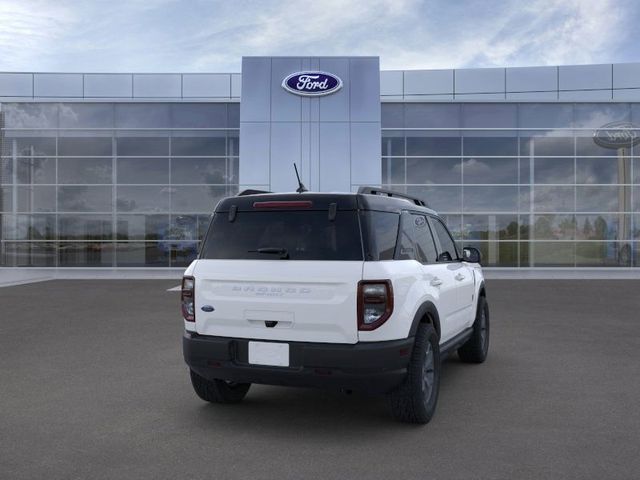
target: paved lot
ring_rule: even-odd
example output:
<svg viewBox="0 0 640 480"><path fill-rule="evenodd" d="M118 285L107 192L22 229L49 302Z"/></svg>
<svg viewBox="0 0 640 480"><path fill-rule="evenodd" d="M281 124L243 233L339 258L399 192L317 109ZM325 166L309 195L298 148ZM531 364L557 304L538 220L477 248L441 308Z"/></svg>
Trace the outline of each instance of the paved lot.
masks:
<svg viewBox="0 0 640 480"><path fill-rule="evenodd" d="M490 357L484 365L469 367L452 358L446 362L438 411L426 428L396 424L390 419L383 399L311 390L255 386L240 406L214 406L203 403L193 394L181 356L178 293L166 291L175 281L99 281L55 281L0 289L0 478L156 479L167 478L368 478L439 478L458 479L501 478L638 479L640 434L640 281L490 281L488 285L493 327Z"/></svg>

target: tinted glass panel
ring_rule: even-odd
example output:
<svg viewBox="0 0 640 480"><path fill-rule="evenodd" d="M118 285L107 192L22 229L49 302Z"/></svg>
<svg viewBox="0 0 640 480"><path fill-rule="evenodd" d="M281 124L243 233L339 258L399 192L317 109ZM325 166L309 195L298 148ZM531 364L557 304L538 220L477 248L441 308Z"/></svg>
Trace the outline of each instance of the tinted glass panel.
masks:
<svg viewBox="0 0 640 480"><path fill-rule="evenodd" d="M173 158L171 164L171 176L173 184L223 184L230 183L232 174L229 167L228 162L225 158Z"/></svg>
<svg viewBox="0 0 640 480"><path fill-rule="evenodd" d="M56 171L56 162L54 158L44 158L33 157L29 158L20 158L16 159L17 167L17 182L25 184L51 184L55 183Z"/></svg>
<svg viewBox="0 0 640 480"><path fill-rule="evenodd" d="M545 184L572 184L575 182L574 163L574 158L536 158L533 160L534 164L534 182Z"/></svg>
<svg viewBox="0 0 640 480"><path fill-rule="evenodd" d="M464 238L472 240L518 240L518 226L517 215L464 215L463 219L464 225ZM451 224L447 224L451 229Z"/></svg>
<svg viewBox="0 0 640 480"><path fill-rule="evenodd" d="M434 104L404 104L405 114L405 127L412 128L459 128L461 125L461 110L460 105Z"/></svg>
<svg viewBox="0 0 640 480"><path fill-rule="evenodd" d="M406 183L411 184L436 184L440 183L451 184L460 184L462 180L462 161L458 158L410 158L406 160L407 170L406 175Z"/></svg>
<svg viewBox="0 0 640 480"><path fill-rule="evenodd" d="M520 139L520 154L526 156L574 156L574 137L543 136L538 136L532 137L523 135Z"/></svg>
<svg viewBox="0 0 640 480"><path fill-rule="evenodd" d="M518 205L518 187L514 187L494 186L490 187L469 186L464 188L464 212L492 212L517 211Z"/></svg>
<svg viewBox="0 0 640 480"><path fill-rule="evenodd" d="M531 266L546 266L569 267L574 266L575 260L575 244L572 242L533 242L531 245L531 259L530 257Z"/></svg>
<svg viewBox="0 0 640 480"><path fill-rule="evenodd" d="M470 104L462 105L463 111L462 118L464 127L495 128L499 127L508 128L517 128L517 105L505 104Z"/></svg>
<svg viewBox="0 0 640 480"><path fill-rule="evenodd" d="M405 177L407 160L403 158L382 158L382 181L386 184L405 184L409 180Z"/></svg>
<svg viewBox="0 0 640 480"><path fill-rule="evenodd" d="M621 187L613 186L578 186L576 189L576 211L581 212L604 212L625 211L625 205L630 205L630 201L624 202L624 196L630 197L631 188L622 186Z"/></svg>
<svg viewBox="0 0 640 480"><path fill-rule="evenodd" d="M118 215L117 220L117 234L116 238L119 240L164 240L169 228L169 215Z"/></svg>
<svg viewBox="0 0 640 480"><path fill-rule="evenodd" d="M363 260L357 212L339 210L334 221L329 221L327 211L282 211L280 212L240 212L234 222L229 222L227 214L221 214L214 217L203 251L203 258L272 260L287 256L292 260ZM278 253L260 253L256 251L262 248L275 248L285 250Z"/></svg>
<svg viewBox="0 0 640 480"><path fill-rule="evenodd" d="M169 184L169 158L117 158L117 182L120 184Z"/></svg>
<svg viewBox="0 0 640 480"><path fill-rule="evenodd" d="M608 214L596 214L592 215L576 215L577 223L576 238L580 240L630 240L632 236L631 233L631 216L618 214L614 215Z"/></svg>
<svg viewBox="0 0 640 480"><path fill-rule="evenodd" d="M535 239L550 240L572 240L575 238L576 220L574 215L536 215L532 217L534 223L533 234Z"/></svg>
<svg viewBox="0 0 640 480"><path fill-rule="evenodd" d="M436 219L430 218L429 222L432 228L433 233L437 238L439 242L439 256L443 256L442 255L447 253L452 260L456 260L458 256L456 248L455 243L444 226L440 221Z"/></svg>
<svg viewBox="0 0 640 480"><path fill-rule="evenodd" d="M32 186L28 187L24 186L16 187L17 193L17 212L54 212L56 208L56 203L55 186Z"/></svg>
<svg viewBox="0 0 640 480"><path fill-rule="evenodd" d="M165 137L122 137L117 139L117 152L119 156L169 156L169 139Z"/></svg>
<svg viewBox="0 0 640 480"><path fill-rule="evenodd" d="M571 212L575 211L575 187L563 186L558 187L536 186L533 190L533 210L540 212Z"/></svg>
<svg viewBox="0 0 640 480"><path fill-rule="evenodd" d="M206 128L210 127L223 128L227 126L227 104L219 104L211 103L207 104L187 103L182 104L172 104L172 126L178 128Z"/></svg>
<svg viewBox="0 0 640 480"><path fill-rule="evenodd" d="M465 158L462 165L463 169L463 178L465 184L498 184L502 183L509 184L518 184L518 158L481 158Z"/></svg>
<svg viewBox="0 0 640 480"><path fill-rule="evenodd" d="M110 240L112 237L112 217L109 215L59 215L58 219L59 233L59 238L63 240Z"/></svg>
<svg viewBox="0 0 640 480"><path fill-rule="evenodd" d="M142 267L146 266L161 267L169 267L169 257L172 248L171 244L151 242L145 243L130 243L116 243L116 262L117 266L126 267Z"/></svg>
<svg viewBox="0 0 640 480"><path fill-rule="evenodd" d="M520 104L518 107L518 123L520 128L568 128L572 127L573 117L573 104Z"/></svg>
<svg viewBox="0 0 640 480"><path fill-rule="evenodd" d="M112 187L94 186L68 186L68 187L58 187L58 210L62 212L108 212L112 211Z"/></svg>
<svg viewBox="0 0 640 480"><path fill-rule="evenodd" d="M383 156L401 156L405 155L404 148L404 135L398 134L398 136L391 136L391 134L385 134L382 140L382 147L381 151Z"/></svg>
<svg viewBox="0 0 640 480"><path fill-rule="evenodd" d="M63 156L112 156L112 141L111 137L60 137L58 140L58 155Z"/></svg>
<svg viewBox="0 0 640 480"><path fill-rule="evenodd" d="M367 226L368 256L367 260L376 261L393 259L398 232L399 215L392 213L384 212L368 211L363 214L364 218L364 222Z"/></svg>
<svg viewBox="0 0 640 480"><path fill-rule="evenodd" d="M608 158L576 158L577 174L577 183L593 184L622 183L632 183L631 177L630 158Z"/></svg>
<svg viewBox="0 0 640 480"><path fill-rule="evenodd" d="M112 158L58 158L58 183L65 184L97 184L112 183Z"/></svg>
<svg viewBox="0 0 640 480"><path fill-rule="evenodd" d="M445 212L462 212L462 188L451 186L412 186L406 188L409 195L417 197L427 202L428 206L440 213Z"/></svg>
<svg viewBox="0 0 640 480"><path fill-rule="evenodd" d="M226 141L225 137L173 137L171 144L172 155L193 156L224 156L226 153L225 149Z"/></svg>
<svg viewBox="0 0 640 480"><path fill-rule="evenodd" d="M463 139L463 154L469 156L516 156L518 153L518 137L495 137L465 136Z"/></svg>
<svg viewBox="0 0 640 480"><path fill-rule="evenodd" d="M409 136L414 134L409 132L407 138L407 155L412 156L455 156L461 154L461 139L458 137L443 137Z"/></svg>
<svg viewBox="0 0 640 480"><path fill-rule="evenodd" d="M15 154L19 156L47 156L56 154L56 139L52 137L19 137L15 139ZM13 143L12 139L8 138L3 141L7 144L4 146L5 154L13 155Z"/></svg>
<svg viewBox="0 0 640 480"><path fill-rule="evenodd" d="M197 213L195 212L208 213L213 212L217 203L224 197L233 193L228 191L227 187L213 186L174 186L172 189L172 212Z"/></svg>
<svg viewBox="0 0 640 480"><path fill-rule="evenodd" d="M583 267L587 267L591 266L596 267L631 267L631 244L624 242L578 242L576 245L576 266Z"/></svg>
<svg viewBox="0 0 640 480"><path fill-rule="evenodd" d="M7 240L55 240L56 236L56 220L55 215L47 214L42 215L2 215L2 239Z"/></svg>
<svg viewBox="0 0 640 480"><path fill-rule="evenodd" d="M57 104L43 103L23 103L19 104L11 103L2 103L2 111L5 118L5 127L10 128L58 128L58 108Z"/></svg>
<svg viewBox="0 0 640 480"><path fill-rule="evenodd" d="M382 103L381 106L381 122L383 128L404 128L404 104L392 103Z"/></svg>
<svg viewBox="0 0 640 480"><path fill-rule="evenodd" d="M111 243L89 243L75 242L73 243L63 243L59 244L58 255L59 266L64 267L77 267L81 266L104 267L110 267L113 265L114 253L114 245Z"/></svg>
<svg viewBox="0 0 640 480"><path fill-rule="evenodd" d="M24 267L54 267L56 264L56 248L55 244L43 242L27 243L21 243L5 242L3 251L0 260L3 266Z"/></svg>
<svg viewBox="0 0 640 480"><path fill-rule="evenodd" d="M168 212L170 204L170 187L154 186L119 186L117 190L117 210L120 212Z"/></svg>
<svg viewBox="0 0 640 480"><path fill-rule="evenodd" d="M115 126L119 128L167 128L171 127L170 112L170 104L121 104L119 103L115 105Z"/></svg>
<svg viewBox="0 0 640 480"><path fill-rule="evenodd" d="M497 266L504 267L514 267L518 266L518 243L514 242L465 242L464 246L474 247L478 249L481 253L483 267L493 267Z"/></svg>
<svg viewBox="0 0 640 480"><path fill-rule="evenodd" d="M59 119L61 128L112 128L114 125L114 105L108 103L102 104L64 103L60 105L60 115Z"/></svg>

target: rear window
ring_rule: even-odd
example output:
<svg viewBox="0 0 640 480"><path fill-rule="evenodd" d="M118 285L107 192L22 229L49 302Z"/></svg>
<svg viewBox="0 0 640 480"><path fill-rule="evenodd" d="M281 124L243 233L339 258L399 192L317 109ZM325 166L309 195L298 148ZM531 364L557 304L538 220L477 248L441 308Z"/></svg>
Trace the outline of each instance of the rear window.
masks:
<svg viewBox="0 0 640 480"><path fill-rule="evenodd" d="M308 211L278 211L238 212L234 221L229 221L228 213L218 213L213 217L200 257L206 259L236 259L269 260L287 259L292 260L321 260L354 261L363 259L362 244L357 212L353 211L337 211L334 220L330 221L327 211Z"/></svg>

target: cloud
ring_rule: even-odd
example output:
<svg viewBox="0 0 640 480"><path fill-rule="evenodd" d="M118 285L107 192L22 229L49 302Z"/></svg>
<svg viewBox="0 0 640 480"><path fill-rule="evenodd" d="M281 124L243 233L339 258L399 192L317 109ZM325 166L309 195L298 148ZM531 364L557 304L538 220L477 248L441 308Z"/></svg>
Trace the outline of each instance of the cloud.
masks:
<svg viewBox="0 0 640 480"><path fill-rule="evenodd" d="M205 1L145 0L72 2L68 0L52 2L33 0L0 0L0 70L56 71L239 71L241 56L249 55L380 55L383 69L444 68L566 64L635 61L634 25L640 18L640 5L631 0L539 0L496 2L432 0L336 0L285 2L277 0Z"/></svg>

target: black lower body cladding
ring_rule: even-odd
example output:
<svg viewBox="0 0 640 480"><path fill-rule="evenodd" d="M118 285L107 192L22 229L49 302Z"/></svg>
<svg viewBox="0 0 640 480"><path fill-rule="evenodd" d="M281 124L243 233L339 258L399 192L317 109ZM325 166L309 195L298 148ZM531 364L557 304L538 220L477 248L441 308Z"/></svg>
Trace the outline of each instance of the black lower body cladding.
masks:
<svg viewBox="0 0 640 480"><path fill-rule="evenodd" d="M405 377L414 342L414 337L400 340L360 343L350 345L321 343L289 342L290 360L290 367L276 367L248 364L248 343L251 339L205 336L186 331L183 337L184 359L191 369L199 375L208 379L222 379L235 382L290 386L319 387L350 390L369 393L386 393L401 384Z"/></svg>

